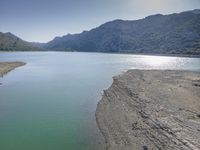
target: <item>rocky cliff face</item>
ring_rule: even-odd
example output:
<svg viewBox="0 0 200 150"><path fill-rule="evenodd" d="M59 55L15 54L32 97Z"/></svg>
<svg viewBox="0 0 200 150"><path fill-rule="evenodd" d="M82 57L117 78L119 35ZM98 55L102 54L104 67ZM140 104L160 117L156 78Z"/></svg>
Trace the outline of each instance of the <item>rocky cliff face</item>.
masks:
<svg viewBox="0 0 200 150"><path fill-rule="evenodd" d="M164 15L159 14L155 15L149 16L143 19L132 21L117 20L106 23L96 28L89 31L84 31L83 33L71 35L71 34L61 37L57 37L53 40L46 44L46 48L54 50L65 50L72 51L70 50L81 51L90 51L113 52L119 52L142 53L147 53L170 54L200 54L200 10L192 10L194 11L183 12L178 14Z"/></svg>
<svg viewBox="0 0 200 150"><path fill-rule="evenodd" d="M111 87L107 90L105 90L102 100L98 104L96 115L98 125L104 136L106 141L108 150L181 150L195 150L200 149L200 73L196 73L179 71L147 71L133 70L127 72L120 76L114 77L114 81Z"/></svg>

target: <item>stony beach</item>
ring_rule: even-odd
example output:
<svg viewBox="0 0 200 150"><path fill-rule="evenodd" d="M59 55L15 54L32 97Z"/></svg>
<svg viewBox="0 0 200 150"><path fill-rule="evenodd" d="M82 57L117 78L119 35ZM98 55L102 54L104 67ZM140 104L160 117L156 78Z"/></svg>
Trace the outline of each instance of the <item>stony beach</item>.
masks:
<svg viewBox="0 0 200 150"><path fill-rule="evenodd" d="M200 149L200 72L179 71L161 70L129 70L121 75L114 77L112 86L104 91L102 99L98 104L96 112L96 117L97 123L105 139L106 146L108 150L165 150L195 150Z"/></svg>

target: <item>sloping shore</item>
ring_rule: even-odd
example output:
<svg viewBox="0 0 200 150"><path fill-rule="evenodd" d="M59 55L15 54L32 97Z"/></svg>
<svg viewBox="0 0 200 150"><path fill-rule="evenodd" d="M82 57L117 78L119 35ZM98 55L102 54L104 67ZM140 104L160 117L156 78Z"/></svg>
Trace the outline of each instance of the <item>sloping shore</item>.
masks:
<svg viewBox="0 0 200 150"><path fill-rule="evenodd" d="M7 73L16 68L22 66L26 64L27 63L21 62L0 62L0 77L3 77L3 75L7 74Z"/></svg>
<svg viewBox="0 0 200 150"><path fill-rule="evenodd" d="M109 89L105 90L102 99L98 104L96 114L96 120L101 131L105 138L106 144L108 150L157 150L155 149L164 150L177 150L181 149L186 150L195 150L200 149L200 73L181 71L158 71L154 70L150 71L140 70L131 70L121 75L113 78L114 82Z"/></svg>

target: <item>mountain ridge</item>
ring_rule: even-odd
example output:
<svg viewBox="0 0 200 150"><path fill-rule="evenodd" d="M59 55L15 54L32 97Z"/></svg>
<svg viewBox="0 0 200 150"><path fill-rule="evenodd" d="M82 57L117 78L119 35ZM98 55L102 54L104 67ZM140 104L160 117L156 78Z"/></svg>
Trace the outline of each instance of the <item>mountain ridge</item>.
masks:
<svg viewBox="0 0 200 150"><path fill-rule="evenodd" d="M50 41L45 45L45 48L53 50L78 51L101 52L113 52L136 53L147 53L170 54L196 54L200 55L200 9L195 9L195 10L165 15L159 14L148 16L142 19L136 20L121 20L119 19L107 22L93 29L77 34L68 34L61 37L57 37Z"/></svg>
<svg viewBox="0 0 200 150"><path fill-rule="evenodd" d="M200 9L194 9L196 10L187 11L179 13L167 14L168 15L159 14L151 15L141 19L135 20L126 20L118 19L111 21L105 23L88 31L84 31L80 33L72 34L67 34L59 37L59 35L52 40L46 43L30 42L25 41L21 39L13 34L9 32L5 33L0 32L0 50L17 51L32 51L36 50L65 51L95 52L110 52L119 53L162 54L167 54L196 55L200 55Z"/></svg>

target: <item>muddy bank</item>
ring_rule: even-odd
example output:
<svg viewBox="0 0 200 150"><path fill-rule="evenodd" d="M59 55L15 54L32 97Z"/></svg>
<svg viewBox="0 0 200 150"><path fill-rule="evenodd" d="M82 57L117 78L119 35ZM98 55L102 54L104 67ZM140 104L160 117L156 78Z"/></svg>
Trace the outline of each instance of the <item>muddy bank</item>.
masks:
<svg viewBox="0 0 200 150"><path fill-rule="evenodd" d="M96 117L98 125L106 141L107 150L154 150L158 149L167 150L176 150L180 149L187 150L195 150L200 149L200 73L181 71L158 71L154 70L150 71L138 70L131 70L119 76L113 78L113 83L109 89L105 90L102 99L97 106Z"/></svg>
<svg viewBox="0 0 200 150"><path fill-rule="evenodd" d="M3 77L3 75L7 74L7 73L16 68L22 66L26 64L27 63L21 62L0 62L0 77Z"/></svg>

